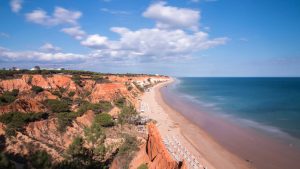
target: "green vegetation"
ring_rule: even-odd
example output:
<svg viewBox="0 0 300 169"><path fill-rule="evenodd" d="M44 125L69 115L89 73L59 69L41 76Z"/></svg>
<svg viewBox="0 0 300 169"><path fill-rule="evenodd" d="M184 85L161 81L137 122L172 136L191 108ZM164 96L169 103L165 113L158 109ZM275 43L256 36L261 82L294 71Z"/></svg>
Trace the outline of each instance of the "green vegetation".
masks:
<svg viewBox="0 0 300 169"><path fill-rule="evenodd" d="M135 152L139 150L138 146L138 142L136 138L136 137L126 134L125 136L124 134L124 139L125 139L124 143L119 147L119 150L117 155L121 165L124 168L128 168L130 163L133 158Z"/></svg>
<svg viewBox="0 0 300 169"><path fill-rule="evenodd" d="M126 104L126 98L124 97L120 97L122 98L117 99L114 104L118 107L121 108L125 106Z"/></svg>
<svg viewBox="0 0 300 169"><path fill-rule="evenodd" d="M110 115L106 113L102 113L97 115L96 115L95 119L95 123L99 124L103 127L109 127L114 126L114 122L111 116L112 115Z"/></svg>
<svg viewBox="0 0 300 169"><path fill-rule="evenodd" d="M110 83L111 81L107 78L109 77L104 77L101 75L93 75L92 78L95 82L96 80L96 83Z"/></svg>
<svg viewBox="0 0 300 169"><path fill-rule="evenodd" d="M79 137L74 138L74 139L72 143L68 148L66 151L66 156L68 161L63 164L69 168L78 168L82 169L87 168L92 168L96 167L92 158L93 155L92 154L88 149L83 146L84 145L84 141L83 138L78 136ZM101 167L99 166L98 166L99 168Z"/></svg>
<svg viewBox="0 0 300 169"><path fill-rule="evenodd" d="M58 129L61 133L65 132L65 131L67 127L67 126L71 126L72 124L73 119L74 119L79 116L80 116L80 114L75 112L59 112L61 113L57 113L56 115L58 119Z"/></svg>
<svg viewBox="0 0 300 169"><path fill-rule="evenodd" d="M98 103L94 104L86 101L82 101L80 106L78 110L78 113L82 114L89 110L91 110L95 112L95 113L106 112L110 111L112 108L112 107L111 103L106 101L102 101Z"/></svg>
<svg viewBox="0 0 300 169"><path fill-rule="evenodd" d="M66 100L62 100L48 99L47 101L46 99L46 104L49 109L53 112L59 113L60 112L68 112L69 110L69 105L67 101Z"/></svg>
<svg viewBox="0 0 300 169"><path fill-rule="evenodd" d="M148 169L148 168L147 164L142 164L136 169Z"/></svg>
<svg viewBox="0 0 300 169"><path fill-rule="evenodd" d="M52 94L58 96L60 99L62 96L60 92L61 91L56 90L52 92Z"/></svg>
<svg viewBox="0 0 300 169"><path fill-rule="evenodd" d="M103 129L100 124L95 121L94 121L92 125L89 127L85 128L84 132L88 142L92 143L93 147L94 149L96 145L100 145L103 144L103 143L105 139L105 134Z"/></svg>
<svg viewBox="0 0 300 169"><path fill-rule="evenodd" d="M68 94L69 97L73 97L75 94L75 92L74 91L70 91Z"/></svg>
<svg viewBox="0 0 300 169"><path fill-rule="evenodd" d="M27 113L13 112L9 112L11 113L6 113L0 116L0 122L6 124L6 135L9 136L14 136L16 133L16 131L21 131L23 126L28 123L31 122L36 121L47 118L47 114L45 113Z"/></svg>
<svg viewBox="0 0 300 169"><path fill-rule="evenodd" d="M43 91L45 90L41 87L39 86L32 86L31 90L37 94Z"/></svg>
<svg viewBox="0 0 300 169"><path fill-rule="evenodd" d="M16 168L14 164L10 161L4 153L5 152L1 152L0 155L0 169L14 169Z"/></svg>
<svg viewBox="0 0 300 169"><path fill-rule="evenodd" d="M82 87L83 85L82 86L81 76L77 74L76 74L72 76L72 81L73 79L74 83Z"/></svg>
<svg viewBox="0 0 300 169"><path fill-rule="evenodd" d="M118 119L119 123L122 124L126 123L133 124L135 120L138 113L137 112L133 106L124 106L122 109Z"/></svg>
<svg viewBox="0 0 300 169"><path fill-rule="evenodd" d="M51 169L52 167L52 157L45 151L38 151L30 155L28 162L29 162L28 166L29 168L40 169Z"/></svg>
<svg viewBox="0 0 300 169"><path fill-rule="evenodd" d="M0 106L3 105L9 104L15 101L19 93L19 90L18 89L14 89L11 91L5 91L2 95L1 97L0 95Z"/></svg>
<svg viewBox="0 0 300 169"><path fill-rule="evenodd" d="M127 88L128 91L131 91L133 88L130 84Z"/></svg>

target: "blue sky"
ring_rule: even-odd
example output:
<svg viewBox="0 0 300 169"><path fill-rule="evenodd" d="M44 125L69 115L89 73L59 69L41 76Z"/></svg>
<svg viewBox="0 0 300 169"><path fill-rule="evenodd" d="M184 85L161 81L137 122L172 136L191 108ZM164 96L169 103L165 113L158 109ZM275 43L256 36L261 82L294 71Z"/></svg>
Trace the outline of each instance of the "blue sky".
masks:
<svg viewBox="0 0 300 169"><path fill-rule="evenodd" d="M80 69L104 72L123 73L156 73L177 76L300 76L300 1L296 0L172 0L164 1L128 0L0 0L0 67L8 67L17 66L23 68L29 68L35 65L41 65L41 67L64 67L70 69Z"/></svg>

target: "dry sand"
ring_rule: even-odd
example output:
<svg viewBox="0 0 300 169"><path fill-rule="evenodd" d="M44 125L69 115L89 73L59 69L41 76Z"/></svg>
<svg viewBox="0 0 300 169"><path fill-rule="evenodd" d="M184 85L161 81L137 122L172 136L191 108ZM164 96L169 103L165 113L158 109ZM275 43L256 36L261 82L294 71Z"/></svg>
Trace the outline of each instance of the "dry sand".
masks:
<svg viewBox="0 0 300 169"><path fill-rule="evenodd" d="M224 148L220 145L212 138L205 132L200 128L189 121L178 112L174 110L164 102L159 89L169 83L174 82L171 79L170 81L157 85L147 92L142 96L142 104L146 105L145 108L145 112L141 114L157 121L157 126L161 134L162 138L166 138L168 136L175 136L188 151L194 156L195 156L200 163L210 169L214 168L221 169L239 169L254 168L250 164L231 153Z"/></svg>

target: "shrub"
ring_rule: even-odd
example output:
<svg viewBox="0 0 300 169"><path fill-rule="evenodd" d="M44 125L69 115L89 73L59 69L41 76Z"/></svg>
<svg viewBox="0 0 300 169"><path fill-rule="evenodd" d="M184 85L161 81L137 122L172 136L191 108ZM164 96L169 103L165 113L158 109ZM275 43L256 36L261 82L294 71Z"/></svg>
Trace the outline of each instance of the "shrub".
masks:
<svg viewBox="0 0 300 169"><path fill-rule="evenodd" d="M37 121L43 119L45 119L49 116L45 113L27 113L13 112L9 112L11 113L6 113L0 116L0 122L6 124L6 135L9 136L14 136L16 132L16 131L20 131L24 125L30 122Z"/></svg>
<svg viewBox="0 0 300 169"><path fill-rule="evenodd" d="M148 168L147 164L142 164L136 169L148 169Z"/></svg>
<svg viewBox="0 0 300 169"><path fill-rule="evenodd" d="M15 101L19 93L19 90L18 89L14 89L11 91L5 91L2 95L1 97L0 95L0 105L4 105L9 104Z"/></svg>
<svg viewBox="0 0 300 169"><path fill-rule="evenodd" d="M38 151L30 155L29 160L29 161L31 168L40 169L50 169L52 165L52 157L45 151Z"/></svg>
<svg viewBox="0 0 300 169"><path fill-rule="evenodd" d="M71 126L72 124L73 119L74 119L79 116L79 114L75 112L60 112L62 113L57 113L56 115L58 119L58 130L63 133L66 130L67 126Z"/></svg>
<svg viewBox="0 0 300 169"><path fill-rule="evenodd" d="M108 83L111 81L107 78L105 78L101 75L94 75L93 74L92 79L96 81L96 83Z"/></svg>
<svg viewBox="0 0 300 169"><path fill-rule="evenodd" d="M78 74L72 76L72 78L73 82L74 80L74 83L82 87L82 84L80 75L76 75Z"/></svg>
<svg viewBox="0 0 300 169"><path fill-rule="evenodd" d="M3 169L13 169L17 168L15 166L8 158L4 153L5 152L1 152L0 155L0 168Z"/></svg>
<svg viewBox="0 0 300 169"><path fill-rule="evenodd" d="M99 103L101 112L109 112L113 107L111 103L107 101L100 101Z"/></svg>
<svg viewBox="0 0 300 169"><path fill-rule="evenodd" d="M103 129L100 124L95 121L94 121L91 126L84 129L84 133L86 138L87 138L88 142L92 143L93 147L94 149L95 147L95 145L99 145L103 144L105 138L105 134L103 130Z"/></svg>
<svg viewBox="0 0 300 169"><path fill-rule="evenodd" d="M35 93L39 93L45 90L41 87L39 86L32 86L31 90L35 92Z"/></svg>
<svg viewBox="0 0 300 169"><path fill-rule="evenodd" d="M60 100L50 99L46 101L46 103L49 109L50 109L54 112L68 112L69 110L69 106L67 101L63 100Z"/></svg>
<svg viewBox="0 0 300 169"><path fill-rule="evenodd" d="M69 97L73 97L75 94L75 92L74 91L70 91L68 94Z"/></svg>
<svg viewBox="0 0 300 169"><path fill-rule="evenodd" d="M125 140L124 142L119 148L118 154L117 154L120 161L120 165L124 168L128 168L130 163L133 158L134 154L138 149L139 151L138 144L136 137L131 136L126 134L127 135L124 135Z"/></svg>
<svg viewBox="0 0 300 169"><path fill-rule="evenodd" d="M134 123L137 113L133 106L124 106L122 109L118 119L119 123L123 124L126 123Z"/></svg>
<svg viewBox="0 0 300 169"><path fill-rule="evenodd" d="M85 101L83 101L80 106L78 110L78 113L82 114L89 110L92 110L97 113L101 111L100 108L101 107L100 104L95 104Z"/></svg>
<svg viewBox="0 0 300 169"><path fill-rule="evenodd" d="M106 113L102 113L97 115L96 114L95 121L95 122L99 124L103 127L110 127L114 125L114 122L111 116L112 115L110 115Z"/></svg>
<svg viewBox="0 0 300 169"><path fill-rule="evenodd" d="M130 85L130 86L127 87L127 90L130 91L134 88Z"/></svg>
<svg viewBox="0 0 300 169"><path fill-rule="evenodd" d="M120 108L121 108L126 105L126 98L122 97L120 98L115 101L115 105Z"/></svg>
<svg viewBox="0 0 300 169"><path fill-rule="evenodd" d="M62 97L61 93L57 90L56 90L52 92L52 94L58 96L60 99Z"/></svg>

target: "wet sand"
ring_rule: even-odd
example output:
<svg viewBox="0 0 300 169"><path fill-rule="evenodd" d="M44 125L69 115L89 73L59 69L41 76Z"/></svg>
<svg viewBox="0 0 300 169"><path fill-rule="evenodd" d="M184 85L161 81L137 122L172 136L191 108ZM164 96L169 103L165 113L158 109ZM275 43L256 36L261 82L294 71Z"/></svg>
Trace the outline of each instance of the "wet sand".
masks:
<svg viewBox="0 0 300 169"><path fill-rule="evenodd" d="M181 124L179 127L182 134L203 156L210 163L217 168L247 168L247 167L263 169L280 169L284 168L295 169L300 168L300 152L299 148L287 143L265 135L252 129L235 124L224 118L219 116L209 114L199 111L199 108L186 101L182 100L166 87L158 87L153 91L157 91L156 99L168 114L172 120L176 121ZM233 165L231 163L238 164L240 166Z"/></svg>

